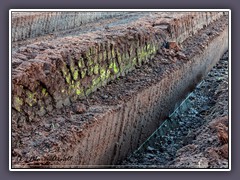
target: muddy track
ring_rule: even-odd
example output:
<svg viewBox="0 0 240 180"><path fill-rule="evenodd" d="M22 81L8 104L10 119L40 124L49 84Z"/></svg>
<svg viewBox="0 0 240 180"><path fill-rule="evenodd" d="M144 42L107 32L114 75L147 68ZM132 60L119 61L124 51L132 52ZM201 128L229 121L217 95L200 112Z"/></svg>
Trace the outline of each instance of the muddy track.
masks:
<svg viewBox="0 0 240 180"><path fill-rule="evenodd" d="M130 29L119 27L113 27L107 32L88 34L82 34L81 39L76 37L58 38L47 43L37 42L35 44L20 48L18 52L12 55L15 59L13 63L13 94L25 100L20 103L18 98L13 98L12 136L13 144L13 164L17 167L87 167L114 164L132 152L152 133L181 101L195 86L217 61L221 57L219 53L227 50L227 16L223 16L202 31L200 27L186 33L176 31L176 26L184 28L189 16L184 19L176 22L173 17L172 21L165 17L169 24L161 19L155 21L147 19L131 25ZM116 42L117 49L132 39L139 43L136 47L136 56L131 57L131 53L120 57L117 52L112 67L108 57L112 55L111 51L101 51L102 46L100 46L101 57L106 55L111 78L106 81L101 81L101 86L95 86L93 92L83 88L83 96L79 98L75 87L71 86L78 82L85 83L82 74L75 76L76 68L80 68L76 60L72 61L72 57L83 54L84 68L88 67L85 82L90 82L89 77L94 76L89 69L93 67L87 57L86 51L92 48L90 52L94 54L94 46L89 39L94 38L103 41L109 34L116 33L116 39L108 39ZM123 64L118 61L127 57L131 60L137 60L131 71ZM178 42L182 42L181 46L167 47L166 42L174 39ZM158 48L151 48L148 52L147 37L151 40L155 40ZM65 97L56 93L66 87L70 87ZM83 43L85 47L78 55L77 50L81 49L79 42ZM72 45L65 54L62 48L70 45ZM138 48L143 52L145 47L147 50L145 55L138 53ZM137 29L144 21L146 27ZM190 33L196 35L185 40ZM161 38L164 32L169 39ZM168 37L169 29L172 30L171 37ZM120 53L124 53L127 48L125 46ZM80 74L86 71L79 69ZM153 36L161 32L159 37ZM124 39L126 34L130 39ZM157 46L152 43L150 47ZM59 63L54 65L54 60ZM43 106L45 111L40 111ZM62 157L67 157L63 161ZM100 73L99 69L96 74ZM61 58L59 60L53 58ZM97 34L97 37L92 36Z"/></svg>

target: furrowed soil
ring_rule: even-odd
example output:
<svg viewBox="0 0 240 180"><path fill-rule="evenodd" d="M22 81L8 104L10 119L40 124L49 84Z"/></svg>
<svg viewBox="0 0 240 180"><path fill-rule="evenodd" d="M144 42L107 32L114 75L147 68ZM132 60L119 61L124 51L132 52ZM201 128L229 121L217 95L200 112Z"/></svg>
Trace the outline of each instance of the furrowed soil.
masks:
<svg viewBox="0 0 240 180"><path fill-rule="evenodd" d="M228 89L228 51L222 57L217 65L211 70L207 76L189 96L187 100L167 119L168 123L164 123L142 146L125 160L121 162L121 166L116 166L119 168L228 168L229 148L228 133L229 124L228 109L229 92Z"/></svg>

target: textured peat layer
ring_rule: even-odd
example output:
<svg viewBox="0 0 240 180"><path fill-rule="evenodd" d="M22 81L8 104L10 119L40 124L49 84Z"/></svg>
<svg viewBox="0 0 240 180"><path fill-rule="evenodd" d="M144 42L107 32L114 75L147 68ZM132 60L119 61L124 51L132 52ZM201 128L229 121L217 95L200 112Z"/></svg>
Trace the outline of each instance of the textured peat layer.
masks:
<svg viewBox="0 0 240 180"><path fill-rule="evenodd" d="M227 16L222 17L199 32L197 26L191 24L196 16L186 16L182 15L180 19L159 18L157 12L152 19L144 18L134 23L112 28L105 32L94 32L76 37L61 38L45 43L37 43L20 48L18 52L13 54L13 73L12 78L13 82L12 137L12 160L14 167L90 167L115 164L132 152L154 131L176 106L186 95L193 88L218 60L228 47L228 35ZM180 43L191 34L197 34L182 43L182 50L176 45L174 49L165 42L173 39ZM183 28L196 27L195 33L191 30L185 32ZM176 26L183 30L177 34ZM216 13L214 17L218 18L220 13ZM180 40L176 37L185 37ZM200 26L209 24L204 23Z"/></svg>
<svg viewBox="0 0 240 180"><path fill-rule="evenodd" d="M19 12L12 12L12 40L15 41L23 40L28 38L32 38L43 35L61 31L71 29L77 28L84 24L90 23L98 20L120 16L124 16L126 14L131 14L128 12Z"/></svg>
<svg viewBox="0 0 240 180"><path fill-rule="evenodd" d="M19 47L27 45L33 43L37 41L46 41L62 37L73 36L78 36L85 33L89 32L98 31L96 30L106 31L110 27L116 26L120 24L124 24L136 21L137 20L147 14L149 12L130 12L120 13L116 12L111 14L111 13L104 17L104 15L102 12L102 18L98 19L94 19L95 15L91 13L86 13L88 14L83 15L83 13L78 13L76 11L76 15L78 14L79 18L83 18L80 16L90 16L89 18L81 19L83 20L82 24L80 21L74 21L74 16L70 15L73 13L65 13L65 17L66 19L68 14L71 16L73 22L75 22L74 27L68 26L72 24L65 21L61 21L54 19L51 21L47 21L47 18L45 18L45 21L42 21L43 25L42 26L39 30L38 26L33 28L24 28L25 30L24 34L28 35L22 40L15 41L14 34L18 33L18 37L21 38L21 34L19 32L23 31L22 26L18 26L17 24L12 23L12 29L16 25L15 30L12 31L12 38L13 42L12 43L13 51L16 51ZM42 27L49 27L44 24L49 23L56 26L59 24L58 28L62 27L62 30L54 28L55 30L52 32L44 32L36 34L36 32L45 30ZM29 22L30 21L27 17L25 24L28 24L34 26L30 24L35 24L39 23L37 20ZM43 16L46 16L50 14L45 12ZM92 18L93 19L90 23L88 20ZM33 16L38 16L35 12ZM19 23L25 23L20 21ZM34 34L34 36L32 35L29 34Z"/></svg>
<svg viewBox="0 0 240 180"><path fill-rule="evenodd" d="M12 35L13 47L31 42L35 40L47 40L63 36L67 33L67 36L72 35L78 35L84 32L89 32L99 30L103 30L106 28L112 27L121 24L126 24L130 22L136 21L144 16L150 16L150 21L158 15L163 20L158 21L157 26L167 29L169 20L173 19L175 18L179 20L181 15L185 15L185 18L190 19L185 24L185 30L189 28L188 32L195 31L203 26L208 24L223 14L223 12L187 12L183 13L179 12L178 13L174 12L33 12L27 12L23 13L12 12ZM178 25L179 21L176 21L176 25ZM173 30L177 30L176 26L175 26ZM27 40L26 42L22 40Z"/></svg>

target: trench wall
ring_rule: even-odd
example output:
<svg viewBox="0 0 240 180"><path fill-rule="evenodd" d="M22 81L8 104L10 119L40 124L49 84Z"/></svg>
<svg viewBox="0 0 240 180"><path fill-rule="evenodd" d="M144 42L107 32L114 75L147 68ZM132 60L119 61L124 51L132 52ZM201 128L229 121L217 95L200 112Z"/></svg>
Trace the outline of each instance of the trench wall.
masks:
<svg viewBox="0 0 240 180"><path fill-rule="evenodd" d="M103 165L116 165L118 161L124 158L132 152L144 142L159 126L162 122L161 120L166 118L172 111L177 103L180 103L189 91L190 92L206 73L217 63L221 56L228 48L228 29L226 28L220 35L211 41L203 52L192 57L192 59L175 71L167 74L156 84L141 91L136 94L127 102L118 106L113 107L113 105L105 108L110 110L94 118L98 119L85 128L74 151L74 156L72 161L65 164L69 167L80 167L84 168L89 167L112 167Z"/></svg>

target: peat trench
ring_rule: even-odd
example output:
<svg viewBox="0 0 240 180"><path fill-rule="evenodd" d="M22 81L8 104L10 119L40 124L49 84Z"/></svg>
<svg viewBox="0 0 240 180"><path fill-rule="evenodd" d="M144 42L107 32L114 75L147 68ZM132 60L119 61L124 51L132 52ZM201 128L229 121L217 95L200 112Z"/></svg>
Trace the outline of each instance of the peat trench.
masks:
<svg viewBox="0 0 240 180"><path fill-rule="evenodd" d="M135 152L123 161L122 160L121 165L116 168L228 168L228 97L228 50L222 57L217 65L211 70L203 81L199 83L197 87L165 121Z"/></svg>
<svg viewBox="0 0 240 180"><path fill-rule="evenodd" d="M181 164L187 161L183 153L181 155L181 148L188 147L190 153L204 149L194 144L200 131L194 131L194 127L205 127L206 122L213 120L212 130L220 141L212 138L214 147L206 152L196 153L200 159L197 163L196 168L217 167L227 167L227 155L226 151L227 145L226 137L227 129L227 107L218 116L219 108L227 106L226 95L221 97L221 92L227 92L227 76L220 76L221 68L227 66L225 56L225 64L218 67L217 75L213 74L209 81L217 77L216 87L210 88L212 82L205 85L207 93L192 93L188 98L169 118L161 127L159 132L152 136L154 140L148 141L127 160L119 162L135 150L162 122L174 108L176 102L180 102L196 85L220 57L222 52L226 51L227 41L227 28L226 17L223 17L205 29L200 31L196 36L191 36L181 44L183 49L167 47L158 50L156 56L149 61L144 62L142 66L135 69L127 74L109 82L106 86L99 88L88 96L68 106L58 109L41 117L35 117L33 121L19 122L12 125L13 156L12 160L15 167L51 167L55 168L62 167L100 167L110 165L118 168L127 167L152 167L161 168L176 167L195 167L195 163ZM204 89L205 79L196 89ZM216 160L206 159L211 155L218 158ZM63 161L56 161L57 158L68 157ZM188 114L188 118L184 120L183 114ZM222 98L219 103L214 101ZM225 89L220 89L223 84ZM221 121L220 126L217 121ZM178 141L175 137L180 138Z"/></svg>

